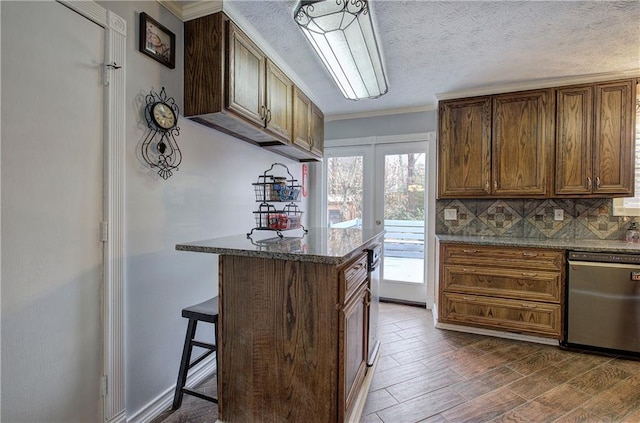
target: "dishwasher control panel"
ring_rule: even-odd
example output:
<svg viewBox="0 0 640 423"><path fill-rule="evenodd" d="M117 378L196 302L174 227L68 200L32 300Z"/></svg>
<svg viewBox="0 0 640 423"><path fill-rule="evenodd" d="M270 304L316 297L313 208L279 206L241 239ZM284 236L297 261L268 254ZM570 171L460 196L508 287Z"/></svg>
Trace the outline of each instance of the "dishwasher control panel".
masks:
<svg viewBox="0 0 640 423"><path fill-rule="evenodd" d="M610 263L640 264L640 254L627 254L607 253L587 252L569 251L568 260L581 261L601 262Z"/></svg>

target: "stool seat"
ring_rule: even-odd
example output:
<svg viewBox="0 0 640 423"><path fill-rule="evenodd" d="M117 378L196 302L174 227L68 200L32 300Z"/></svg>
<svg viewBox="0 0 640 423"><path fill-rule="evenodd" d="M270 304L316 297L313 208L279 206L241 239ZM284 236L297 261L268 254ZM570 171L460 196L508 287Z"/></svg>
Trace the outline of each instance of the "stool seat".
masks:
<svg viewBox="0 0 640 423"><path fill-rule="evenodd" d="M200 321L216 324L218 319L218 298L217 296L203 302L183 309L182 312L182 317L190 319L194 319Z"/></svg>
<svg viewBox="0 0 640 423"><path fill-rule="evenodd" d="M211 402L218 403L217 399L194 390L185 387L189 369L198 364L212 353L216 352L216 372L219 372L217 348L218 340L218 297L216 296L205 301L182 309L182 317L189 319L176 387L173 404L173 409L176 410L181 406L183 395L188 394ZM198 322L210 323L214 325L215 344L199 341L195 339L196 331ZM191 362L191 356L193 347L198 347L207 351Z"/></svg>

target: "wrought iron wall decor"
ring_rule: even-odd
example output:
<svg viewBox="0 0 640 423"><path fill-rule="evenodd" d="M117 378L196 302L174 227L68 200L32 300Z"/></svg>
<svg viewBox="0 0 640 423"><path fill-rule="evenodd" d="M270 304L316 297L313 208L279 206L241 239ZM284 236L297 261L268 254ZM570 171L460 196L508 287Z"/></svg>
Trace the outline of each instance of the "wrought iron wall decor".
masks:
<svg viewBox="0 0 640 423"><path fill-rule="evenodd" d="M173 175L173 170L177 170L183 158L176 139L181 129L177 126L179 110L174 98L168 97L163 86L159 94L152 89L146 97L145 117L149 131L141 145L141 154L146 163L152 168L158 168L157 174L165 180Z"/></svg>

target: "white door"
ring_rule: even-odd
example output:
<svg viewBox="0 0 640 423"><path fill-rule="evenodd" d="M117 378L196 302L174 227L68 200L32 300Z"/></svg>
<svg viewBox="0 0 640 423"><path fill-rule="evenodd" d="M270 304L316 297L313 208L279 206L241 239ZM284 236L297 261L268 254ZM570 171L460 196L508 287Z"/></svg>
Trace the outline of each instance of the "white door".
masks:
<svg viewBox="0 0 640 423"><path fill-rule="evenodd" d="M384 245L384 258L381 274L380 297L399 300L410 303L426 304L425 262L426 252L425 243L427 199L428 147L426 142L412 142L408 143L378 144L375 148L375 195L374 216L375 224L385 230Z"/></svg>
<svg viewBox="0 0 640 423"><path fill-rule="evenodd" d="M425 305L427 296L425 277L426 180L428 159L427 142L396 143L325 148L324 172L326 184L326 223L332 227L373 227L386 230L384 259L381 272L380 297Z"/></svg>
<svg viewBox="0 0 640 423"><path fill-rule="evenodd" d="M103 96L102 75L104 32L102 28L56 2L2 2L2 271L2 421L43 422L90 422L103 421L100 388L103 348L102 307L103 249L100 226L103 215Z"/></svg>

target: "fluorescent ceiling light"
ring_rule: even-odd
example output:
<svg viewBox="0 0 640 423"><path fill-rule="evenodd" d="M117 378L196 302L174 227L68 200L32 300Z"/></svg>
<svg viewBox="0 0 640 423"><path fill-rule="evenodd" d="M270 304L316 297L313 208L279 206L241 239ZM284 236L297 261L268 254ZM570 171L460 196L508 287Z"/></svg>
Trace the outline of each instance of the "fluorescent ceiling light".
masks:
<svg viewBox="0 0 640 423"><path fill-rule="evenodd" d="M373 26L370 5L366 0L302 0L295 9L294 18L344 95L348 99L354 100L379 97L389 90Z"/></svg>

